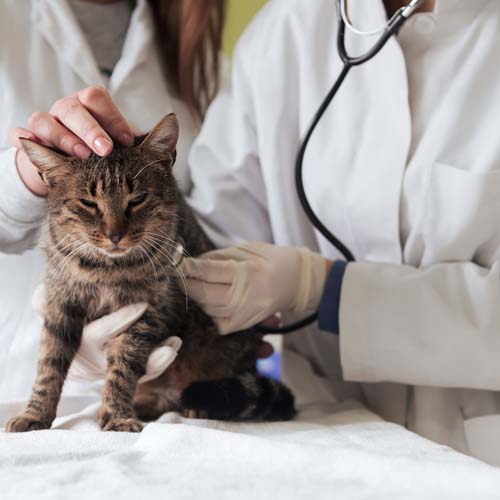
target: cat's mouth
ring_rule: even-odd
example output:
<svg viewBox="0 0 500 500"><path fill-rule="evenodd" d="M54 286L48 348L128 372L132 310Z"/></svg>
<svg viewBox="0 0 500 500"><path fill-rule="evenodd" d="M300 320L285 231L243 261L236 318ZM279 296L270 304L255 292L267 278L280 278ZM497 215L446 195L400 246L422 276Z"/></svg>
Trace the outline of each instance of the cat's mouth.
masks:
<svg viewBox="0 0 500 500"><path fill-rule="evenodd" d="M140 251L141 249L141 239L136 237L130 237L129 235L125 235L122 239L116 242L116 243L107 238L102 237L98 239L91 240L91 242L97 252L101 255L111 258L117 259L126 256L133 252Z"/></svg>
<svg viewBox="0 0 500 500"><path fill-rule="evenodd" d="M120 256L124 255L130 251L132 249L130 248L114 248L110 250L105 250L106 253L111 256Z"/></svg>
<svg viewBox="0 0 500 500"><path fill-rule="evenodd" d="M123 257L128 254L134 249L135 245L126 246L118 245L112 245L114 246L100 247L96 247L98 251L108 257L115 258Z"/></svg>

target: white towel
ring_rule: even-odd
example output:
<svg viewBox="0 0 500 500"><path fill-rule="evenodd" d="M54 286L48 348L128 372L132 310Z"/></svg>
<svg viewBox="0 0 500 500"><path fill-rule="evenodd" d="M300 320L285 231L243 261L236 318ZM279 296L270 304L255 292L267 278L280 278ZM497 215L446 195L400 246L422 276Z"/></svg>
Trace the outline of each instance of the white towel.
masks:
<svg viewBox="0 0 500 500"><path fill-rule="evenodd" d="M98 432L95 419L99 403L77 398L65 398L60 406L60 415L52 430L18 434L0 433L0 499L5 500L31 499L44 500L187 499L222 500L365 499L479 499L484 500L500 498L500 470L421 438L399 426L385 422L356 404L313 406L304 408L297 421L282 423L241 424L199 420L186 420L173 413L165 415L157 422L147 425L141 434ZM0 425L20 409L20 404L0 405ZM85 409L74 414L78 407Z"/></svg>

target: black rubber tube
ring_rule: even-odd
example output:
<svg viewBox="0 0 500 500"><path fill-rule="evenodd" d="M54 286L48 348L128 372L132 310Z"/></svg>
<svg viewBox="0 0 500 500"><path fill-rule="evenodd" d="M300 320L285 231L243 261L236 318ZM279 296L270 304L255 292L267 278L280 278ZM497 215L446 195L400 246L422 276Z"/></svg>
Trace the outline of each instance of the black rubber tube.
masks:
<svg viewBox="0 0 500 500"><path fill-rule="evenodd" d="M369 61L381 50L390 37L398 31L407 18L399 14L393 20L373 47L363 55L356 57L350 57L347 53L345 46L345 24L340 15L337 39L337 45L339 56L344 64L340 74L315 114L297 153L295 165L295 182L298 197L304 212L312 224L344 257L349 263L356 260L350 249L331 232L324 225L311 207L305 191L303 180L303 163L309 141L322 117L340 88L351 68ZM293 332L315 322L318 317L318 311L306 317L286 326L274 328L257 324L256 328L259 332L267 334L285 334Z"/></svg>

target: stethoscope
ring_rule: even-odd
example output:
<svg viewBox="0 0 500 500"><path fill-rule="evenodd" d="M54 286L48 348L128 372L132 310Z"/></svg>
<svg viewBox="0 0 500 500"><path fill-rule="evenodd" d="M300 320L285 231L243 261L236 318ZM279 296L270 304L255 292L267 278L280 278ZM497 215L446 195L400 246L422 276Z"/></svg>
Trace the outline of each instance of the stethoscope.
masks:
<svg viewBox="0 0 500 500"><path fill-rule="evenodd" d="M326 228L312 208L308 200L303 183L303 163L306 150L311 137L318 124L344 81L351 68L369 61L381 50L392 35L396 33L421 4L425 0L412 0L408 5L397 10L384 26L374 31L364 32L356 29L349 21L346 10L346 0L337 0L337 6L339 14L339 21L337 41L337 47L340 58L344 65L336 81L315 114L297 153L295 165L295 179L297 194L302 207L306 215L315 228L341 253L348 262L355 261L354 255L348 247ZM380 35L373 47L364 54L356 57L349 56L345 47L345 31L346 27L355 34L365 36ZM315 322L318 317L318 311L296 322L277 328L271 328L260 325L256 328L262 333L285 334L293 332Z"/></svg>

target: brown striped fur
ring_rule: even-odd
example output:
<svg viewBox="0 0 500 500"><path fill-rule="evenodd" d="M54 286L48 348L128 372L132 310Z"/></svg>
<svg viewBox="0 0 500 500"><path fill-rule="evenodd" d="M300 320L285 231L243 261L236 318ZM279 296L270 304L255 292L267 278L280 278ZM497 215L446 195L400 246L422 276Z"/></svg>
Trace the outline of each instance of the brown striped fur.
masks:
<svg viewBox="0 0 500 500"><path fill-rule="evenodd" d="M139 432L143 427L139 420L153 419L170 410L190 410L181 406L182 393L194 382L231 378L254 372L259 338L249 333L219 336L213 323L194 302L187 300L173 260L175 244L182 239L187 253L196 256L212 248L178 191L172 172L178 131L176 115L169 115L160 122L150 134L135 147L127 148L116 145L112 154L104 159L94 156L87 160L65 157L30 141L24 141L23 146L30 158L38 167L49 188L45 246L48 259L45 281L46 291L46 312L37 375L31 398L24 413L8 422L7 430L15 432L49 428L54 418L66 374L80 343L83 325L128 304L147 301L148 309L138 321L106 345L108 366L99 419L103 430ZM158 379L138 386L138 380L145 372L146 362L152 350L173 334L182 338L183 345L174 364Z"/></svg>

